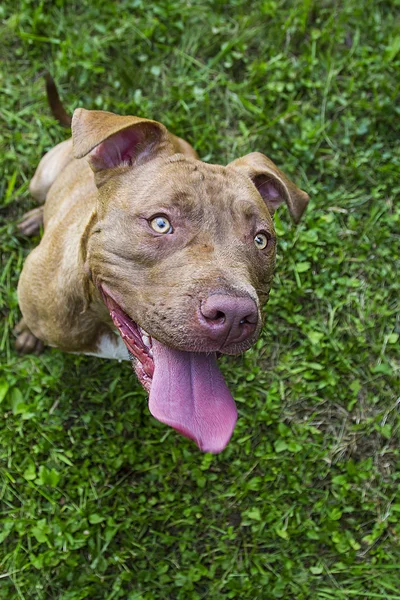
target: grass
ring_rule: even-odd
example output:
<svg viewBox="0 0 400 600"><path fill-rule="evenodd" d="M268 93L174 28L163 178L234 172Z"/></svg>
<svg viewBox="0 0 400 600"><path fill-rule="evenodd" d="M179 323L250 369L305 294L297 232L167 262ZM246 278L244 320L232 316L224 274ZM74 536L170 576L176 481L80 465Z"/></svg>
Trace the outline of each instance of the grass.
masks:
<svg viewBox="0 0 400 600"><path fill-rule="evenodd" d="M324 1L304 0L158 1L37 2L5 0L0 7L2 48L0 99L1 179L1 289L0 462L0 599L198 600L208 598L309 600L400 599L400 515L398 341L399 180L400 154L398 145L400 41L395 0ZM19 318L16 287L23 260L38 241L17 237L15 221L34 205L26 187L42 154L69 134L50 118L39 73L46 67L54 74L70 112L76 105L156 118L193 143L205 161L223 163L255 149L267 154L313 197L301 226L292 227L284 207L275 220L280 241L275 282L261 341L242 357L222 358L222 368L238 404L240 418L231 443L220 456L201 455L194 445L149 417L145 394L127 365L48 351L39 357L15 355L11 330Z"/></svg>

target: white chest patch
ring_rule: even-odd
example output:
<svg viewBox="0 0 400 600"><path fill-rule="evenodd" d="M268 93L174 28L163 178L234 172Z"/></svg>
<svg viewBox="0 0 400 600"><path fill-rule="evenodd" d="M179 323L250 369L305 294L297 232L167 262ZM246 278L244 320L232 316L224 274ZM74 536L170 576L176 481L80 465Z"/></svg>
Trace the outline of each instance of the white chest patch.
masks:
<svg viewBox="0 0 400 600"><path fill-rule="evenodd" d="M122 339L118 334L110 335L104 334L100 339L97 348L96 352L85 352L86 355L89 355L107 359L115 359L120 361L125 360L130 360L129 357L128 351Z"/></svg>

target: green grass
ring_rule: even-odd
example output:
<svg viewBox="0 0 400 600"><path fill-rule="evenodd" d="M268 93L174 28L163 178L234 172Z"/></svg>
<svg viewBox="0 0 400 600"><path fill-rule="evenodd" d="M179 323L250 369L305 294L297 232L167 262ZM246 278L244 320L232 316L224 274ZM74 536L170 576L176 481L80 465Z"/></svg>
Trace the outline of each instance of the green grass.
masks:
<svg viewBox="0 0 400 600"><path fill-rule="evenodd" d="M160 1L34 2L5 0L0 7L2 50L0 90L1 238L2 267L0 279L2 321L0 391L0 599L194 600L228 598L244 600L297 600L400 599L400 490L398 374L399 346L399 209L398 204L400 155L398 141L400 44L398 2L377 0L205 1L164 0ZM26 189L42 153L69 135L52 120L45 99L43 81L36 76L47 67L55 77L69 111L79 105L157 119L194 144L204 160L223 164L254 149L266 153L312 196L302 225L293 228L283 207L276 220L280 242L276 277L261 341L242 357L222 358L222 368L238 404L240 418L230 445L220 456L202 455L194 445L149 417L146 396L127 365L47 351L41 356L18 357L14 352L12 329L19 317L15 285L25 257L38 241L18 238L15 221L34 204Z"/></svg>

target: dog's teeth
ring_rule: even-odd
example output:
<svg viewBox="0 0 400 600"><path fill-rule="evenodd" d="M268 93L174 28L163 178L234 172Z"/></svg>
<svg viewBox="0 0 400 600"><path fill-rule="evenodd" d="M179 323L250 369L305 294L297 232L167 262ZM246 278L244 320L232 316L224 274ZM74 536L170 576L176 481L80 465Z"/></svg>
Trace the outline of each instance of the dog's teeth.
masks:
<svg viewBox="0 0 400 600"><path fill-rule="evenodd" d="M151 358L153 358L153 352L150 348L148 352L148 353Z"/></svg>
<svg viewBox="0 0 400 600"><path fill-rule="evenodd" d="M142 338L143 343L146 345L147 349L149 349L152 347L151 338L149 334L142 328L139 325L138 328L140 334Z"/></svg>

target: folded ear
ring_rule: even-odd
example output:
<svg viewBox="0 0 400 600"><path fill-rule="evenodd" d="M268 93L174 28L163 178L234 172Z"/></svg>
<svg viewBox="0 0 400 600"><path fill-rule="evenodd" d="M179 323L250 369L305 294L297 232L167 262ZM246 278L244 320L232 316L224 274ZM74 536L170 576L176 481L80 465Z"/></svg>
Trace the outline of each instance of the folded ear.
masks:
<svg viewBox="0 0 400 600"><path fill-rule="evenodd" d="M233 168L248 176L252 181L265 202L271 215L281 203L285 201L294 222L298 223L308 203L309 199L308 194L298 188L271 160L261 153L255 152L235 160L227 165L228 168Z"/></svg>
<svg viewBox="0 0 400 600"><path fill-rule="evenodd" d="M161 123L133 116L120 116L104 111L91 111L80 108L75 110L72 121L72 132L74 156L78 158L88 156L89 163L94 172L121 166L127 166L144 162L150 159L159 151L171 149L168 131Z"/></svg>

